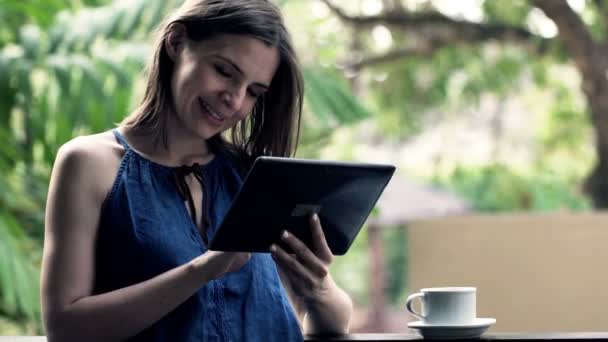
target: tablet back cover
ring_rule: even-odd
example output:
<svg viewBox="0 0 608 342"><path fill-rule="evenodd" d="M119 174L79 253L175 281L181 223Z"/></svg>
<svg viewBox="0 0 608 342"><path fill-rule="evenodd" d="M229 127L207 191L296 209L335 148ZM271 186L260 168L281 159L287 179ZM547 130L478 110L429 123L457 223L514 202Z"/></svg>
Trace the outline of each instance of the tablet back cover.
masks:
<svg viewBox="0 0 608 342"><path fill-rule="evenodd" d="M280 243L280 233L287 229L311 247L309 216L314 213L318 214L328 244L334 255L342 255L347 252L395 171L395 167L391 165L367 164L271 157L260 157L255 162L243 185L211 241L209 249L228 251L268 252L271 243Z"/></svg>

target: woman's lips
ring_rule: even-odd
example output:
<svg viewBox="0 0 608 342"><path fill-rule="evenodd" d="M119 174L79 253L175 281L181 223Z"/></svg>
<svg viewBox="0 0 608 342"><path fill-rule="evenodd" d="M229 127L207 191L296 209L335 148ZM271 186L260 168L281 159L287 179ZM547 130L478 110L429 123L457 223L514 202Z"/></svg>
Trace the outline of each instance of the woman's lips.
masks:
<svg viewBox="0 0 608 342"><path fill-rule="evenodd" d="M219 124L217 125L224 123L225 121L224 117L212 109L206 102L199 98L199 103L204 113L206 113L212 121L214 123Z"/></svg>

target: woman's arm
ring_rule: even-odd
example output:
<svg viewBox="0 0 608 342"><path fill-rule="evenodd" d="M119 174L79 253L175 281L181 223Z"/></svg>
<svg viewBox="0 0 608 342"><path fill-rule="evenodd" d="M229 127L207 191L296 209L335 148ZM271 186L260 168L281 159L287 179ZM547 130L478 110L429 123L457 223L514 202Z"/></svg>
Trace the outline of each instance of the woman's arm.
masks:
<svg viewBox="0 0 608 342"><path fill-rule="evenodd" d="M352 300L333 280L328 273L327 280L327 288L326 292L313 299L306 300L295 293L288 277L284 275L281 276L282 283L286 289L293 307L298 317L300 323L305 334L347 334L349 331L349 325L353 309Z"/></svg>
<svg viewBox="0 0 608 342"><path fill-rule="evenodd" d="M279 274L305 334L343 334L348 333L353 306L350 297L336 285L329 272L329 267L333 260L333 256L327 244L318 218L314 215L311 221L311 228L313 240L312 250L292 234L284 234L282 238L296 254L292 255L288 254L280 247L274 244L271 250L279 268Z"/></svg>
<svg viewBox="0 0 608 342"><path fill-rule="evenodd" d="M240 266L243 256L235 253L208 252L185 264L144 282L104 294L92 295L94 280L94 252L99 216L105 193L99 183L99 172L104 169L104 159L97 142L80 138L63 146L58 153L51 178L47 203L45 225L45 235L41 281L41 293L44 323L49 342L58 341L117 341L127 339L148 327L182 303L208 281Z"/></svg>
<svg viewBox="0 0 608 342"><path fill-rule="evenodd" d="M326 333L339 334L347 334L349 331L349 324L353 309L350 297L340 288L335 283L329 274L327 280L327 289L324 293L320 293L317 297L306 303L307 310L304 321L304 332L308 334L322 334Z"/></svg>

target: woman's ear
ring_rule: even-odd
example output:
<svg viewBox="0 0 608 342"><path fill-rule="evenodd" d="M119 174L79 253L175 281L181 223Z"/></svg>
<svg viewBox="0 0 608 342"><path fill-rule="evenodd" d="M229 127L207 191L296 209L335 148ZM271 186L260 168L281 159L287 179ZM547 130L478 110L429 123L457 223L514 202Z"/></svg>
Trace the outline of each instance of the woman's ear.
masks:
<svg viewBox="0 0 608 342"><path fill-rule="evenodd" d="M176 22L171 24L166 38L164 42L166 51L173 62L176 62L180 52L184 48L187 37L186 27L182 23Z"/></svg>

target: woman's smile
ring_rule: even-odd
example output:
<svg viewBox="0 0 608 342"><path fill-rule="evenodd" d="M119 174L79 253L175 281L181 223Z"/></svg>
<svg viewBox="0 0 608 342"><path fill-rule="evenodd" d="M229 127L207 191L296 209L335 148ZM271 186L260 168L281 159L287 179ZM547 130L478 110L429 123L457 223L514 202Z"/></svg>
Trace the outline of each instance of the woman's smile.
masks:
<svg viewBox="0 0 608 342"><path fill-rule="evenodd" d="M207 119L209 119L210 123L216 126L220 126L224 124L226 122L226 118L224 115L220 114L216 111L208 104L202 99L199 96L198 101L202 111L205 115Z"/></svg>

